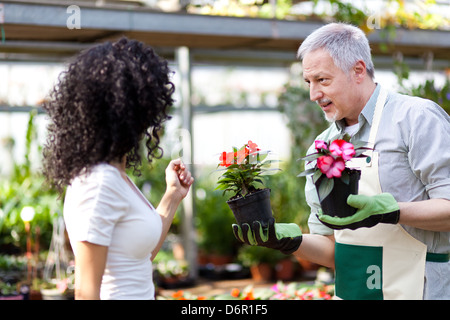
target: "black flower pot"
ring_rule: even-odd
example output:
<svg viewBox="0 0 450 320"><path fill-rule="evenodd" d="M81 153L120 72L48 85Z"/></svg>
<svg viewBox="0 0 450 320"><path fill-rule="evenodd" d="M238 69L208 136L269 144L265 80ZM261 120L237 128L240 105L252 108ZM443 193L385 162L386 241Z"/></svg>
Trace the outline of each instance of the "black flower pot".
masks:
<svg viewBox="0 0 450 320"><path fill-rule="evenodd" d="M244 197L229 200L227 203L233 213L238 224L247 223L251 226L253 221L268 222L269 219L272 218L272 212L270 200L270 189L264 189L248 194Z"/></svg>
<svg viewBox="0 0 450 320"><path fill-rule="evenodd" d="M343 182L341 178L334 178L334 186L331 192L324 199L320 199L320 195L319 198L320 202L323 213L334 217L347 217L352 215L356 213L357 209L348 205L347 203L347 199L350 194L358 194L359 178L360 180L361 171L359 170L350 169L346 168L344 171L348 174L349 178L349 184ZM315 184L317 192L318 192L320 184L323 179L329 179L323 174L316 182Z"/></svg>

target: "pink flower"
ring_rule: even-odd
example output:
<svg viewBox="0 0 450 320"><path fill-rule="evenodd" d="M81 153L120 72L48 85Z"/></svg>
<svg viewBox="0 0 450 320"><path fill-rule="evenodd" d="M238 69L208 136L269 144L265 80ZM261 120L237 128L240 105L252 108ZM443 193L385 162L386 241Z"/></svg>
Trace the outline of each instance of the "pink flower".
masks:
<svg viewBox="0 0 450 320"><path fill-rule="evenodd" d="M249 140L246 146L249 150L250 154L261 150L258 147L258 145L250 140Z"/></svg>
<svg viewBox="0 0 450 320"><path fill-rule="evenodd" d="M57 290L62 293L64 293L64 292L68 287L68 279L63 279L59 281L56 286L57 286Z"/></svg>
<svg viewBox="0 0 450 320"><path fill-rule="evenodd" d="M342 172L345 168L345 163L343 159L341 158L334 159L332 156L322 156L317 159L317 165L321 172L325 174L330 179L334 177L340 178L342 174Z"/></svg>
<svg viewBox="0 0 450 320"><path fill-rule="evenodd" d="M278 283L274 284L271 288L271 290L277 292L275 293L280 293L281 291L279 287L278 288Z"/></svg>
<svg viewBox="0 0 450 320"><path fill-rule="evenodd" d="M325 141L321 140L315 140L315 149L318 151L320 151L320 149L327 149L328 146L327 145Z"/></svg>
<svg viewBox="0 0 450 320"><path fill-rule="evenodd" d="M346 161L351 159L355 154L354 145L341 139L337 139L332 142L329 149L332 155L336 157L341 157Z"/></svg>

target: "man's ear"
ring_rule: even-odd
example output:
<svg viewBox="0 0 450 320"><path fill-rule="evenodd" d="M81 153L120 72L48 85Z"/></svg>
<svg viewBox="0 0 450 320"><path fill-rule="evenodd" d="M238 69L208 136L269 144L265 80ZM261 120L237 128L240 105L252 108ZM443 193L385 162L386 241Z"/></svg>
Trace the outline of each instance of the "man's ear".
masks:
<svg viewBox="0 0 450 320"><path fill-rule="evenodd" d="M360 60L358 60L355 64L352 70L354 78L355 79L357 83L362 83L362 82L365 78L367 74L366 65L364 61Z"/></svg>

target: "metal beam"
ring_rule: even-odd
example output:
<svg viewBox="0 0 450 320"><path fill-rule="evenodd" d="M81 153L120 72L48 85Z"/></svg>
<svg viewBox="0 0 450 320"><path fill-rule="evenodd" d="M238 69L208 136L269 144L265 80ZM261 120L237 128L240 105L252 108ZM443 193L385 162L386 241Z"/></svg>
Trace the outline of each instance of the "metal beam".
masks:
<svg viewBox="0 0 450 320"><path fill-rule="evenodd" d="M178 72L180 76L180 82L179 89L181 96L181 115L183 134L181 135L182 151L182 160L189 169L194 177L195 169L193 161L194 139L193 141L192 119L193 115L192 111L191 94L192 90L191 75L191 60L189 48L185 47L181 47L176 50L176 59L178 66ZM196 238L194 224L195 207L194 202L195 185L192 185L190 191L183 200L182 234L185 251L185 257L188 263L190 276L194 280L198 278L197 257L197 251Z"/></svg>
<svg viewBox="0 0 450 320"><path fill-rule="evenodd" d="M224 17L196 15L180 13L163 13L144 8L137 10L121 10L105 7L80 6L81 22L81 29L117 30L170 33L200 35L228 36L285 39L303 39L315 28L320 27L323 23L307 23L291 21L251 18ZM18 3L4 2L5 24L15 24L66 28L70 13L67 13L68 3L54 4Z"/></svg>
<svg viewBox="0 0 450 320"><path fill-rule="evenodd" d="M85 34L90 30L95 30L107 33L124 32L132 33L137 36L145 34L167 36L173 36L168 40L178 42L171 45L175 47L180 46L180 42L190 47L197 47L212 48L208 43L214 42L211 46L221 49L228 46L240 48L245 47L255 49L260 49L265 45L270 45L278 50L292 50L296 47L314 30L325 23L317 21L293 21L253 18L244 18L157 12L144 7L140 8L130 7L130 9L88 6L80 4L81 30L67 30L67 20L70 15L67 11L68 2L40 5L33 3L3 1L4 7L4 24L6 29L10 26L58 28L52 31L60 30L62 36L75 37L79 42L96 40L102 37L98 34L90 34L91 39ZM425 47L433 48L450 52L450 32L435 30L415 30L397 29L395 39L387 41L381 30L374 30L368 37L371 43L375 45L388 42L394 45L413 48L417 51ZM186 41L186 37L193 37Z"/></svg>
<svg viewBox="0 0 450 320"><path fill-rule="evenodd" d="M0 112L3 113L28 113L32 111L36 110L38 114L44 114L45 112L42 107L38 106L14 106L0 105Z"/></svg>

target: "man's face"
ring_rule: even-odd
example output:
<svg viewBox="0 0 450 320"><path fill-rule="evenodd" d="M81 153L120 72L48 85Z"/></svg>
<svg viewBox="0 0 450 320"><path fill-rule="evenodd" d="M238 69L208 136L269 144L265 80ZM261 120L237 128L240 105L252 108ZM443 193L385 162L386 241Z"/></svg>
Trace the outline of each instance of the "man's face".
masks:
<svg viewBox="0 0 450 320"><path fill-rule="evenodd" d="M303 76L310 89L310 100L317 102L323 111L327 120L331 122L345 118L347 125L355 124L358 120L358 116L359 112L355 112L358 100L358 93L354 81L352 81L351 73L347 74L334 64L333 60L327 51L323 49L318 49L305 55L303 62Z"/></svg>

